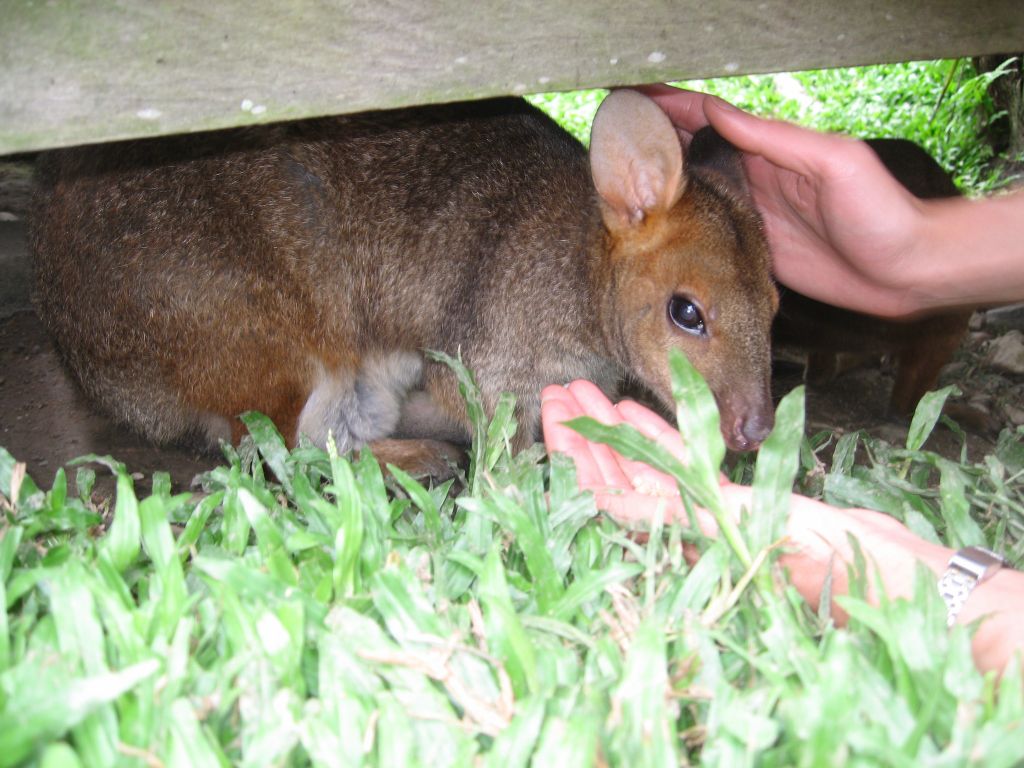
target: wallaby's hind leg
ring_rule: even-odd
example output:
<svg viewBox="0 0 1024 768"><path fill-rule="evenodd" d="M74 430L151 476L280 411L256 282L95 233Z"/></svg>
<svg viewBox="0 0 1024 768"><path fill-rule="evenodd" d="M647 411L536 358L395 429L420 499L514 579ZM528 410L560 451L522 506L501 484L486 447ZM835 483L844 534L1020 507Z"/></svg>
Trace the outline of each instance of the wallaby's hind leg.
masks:
<svg viewBox="0 0 1024 768"><path fill-rule="evenodd" d="M935 333L926 341L903 349L898 356L897 372L889 404L890 412L903 416L911 416L921 398L936 385L941 369L953 356L960 344L966 325L966 317L958 328L945 333Z"/></svg>
<svg viewBox="0 0 1024 768"><path fill-rule="evenodd" d="M817 351L812 351L807 354L807 358L804 377L807 383L813 385L819 385L828 383L835 379L839 372L838 354L833 352Z"/></svg>
<svg viewBox="0 0 1024 768"><path fill-rule="evenodd" d="M116 422L132 429L157 445L177 443L206 453L217 453L220 441L232 441L236 424L241 427L237 419L231 420L207 408L183 402L179 394L149 374L145 367L130 361L125 364L94 365L83 356L71 360L68 366L70 373L87 396L99 405L100 409Z"/></svg>
<svg viewBox="0 0 1024 768"><path fill-rule="evenodd" d="M464 462L465 452L454 444L444 441L425 439L382 439L369 442L367 446L383 469L389 464L396 466L416 478L429 477L438 482L454 476L456 467Z"/></svg>
<svg viewBox="0 0 1024 768"><path fill-rule="evenodd" d="M395 437L407 439L435 439L452 443L469 443L470 436L465 426L453 418L448 411L441 407L428 390L417 390L409 393L402 405L400 421L395 431Z"/></svg>
<svg viewBox="0 0 1024 768"><path fill-rule="evenodd" d="M899 355L896 377L889 404L889 409L892 414L906 417L912 415L921 397L934 387L941 369L948 358L943 355L936 354L932 348L920 347L906 350Z"/></svg>

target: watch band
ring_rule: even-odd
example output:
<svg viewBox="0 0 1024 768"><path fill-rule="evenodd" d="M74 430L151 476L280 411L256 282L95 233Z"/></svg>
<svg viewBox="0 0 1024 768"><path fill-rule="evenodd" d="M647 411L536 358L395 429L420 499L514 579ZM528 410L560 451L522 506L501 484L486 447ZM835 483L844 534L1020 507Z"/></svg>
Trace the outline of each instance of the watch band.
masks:
<svg viewBox="0 0 1024 768"><path fill-rule="evenodd" d="M951 627L956 623L956 619L972 590L980 583L988 579L1006 563L1000 555L984 548L971 546L960 549L951 557L944 572L938 581L938 589L947 607L947 626Z"/></svg>

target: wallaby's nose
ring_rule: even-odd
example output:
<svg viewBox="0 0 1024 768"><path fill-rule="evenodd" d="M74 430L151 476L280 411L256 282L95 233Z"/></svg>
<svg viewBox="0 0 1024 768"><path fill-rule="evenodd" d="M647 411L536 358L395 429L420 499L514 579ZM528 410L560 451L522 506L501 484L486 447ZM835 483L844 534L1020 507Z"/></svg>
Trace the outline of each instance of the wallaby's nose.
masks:
<svg viewBox="0 0 1024 768"><path fill-rule="evenodd" d="M770 409L763 411L757 411L736 415L726 435L726 441L731 449L738 451L749 451L758 448L771 431L774 424L774 416Z"/></svg>

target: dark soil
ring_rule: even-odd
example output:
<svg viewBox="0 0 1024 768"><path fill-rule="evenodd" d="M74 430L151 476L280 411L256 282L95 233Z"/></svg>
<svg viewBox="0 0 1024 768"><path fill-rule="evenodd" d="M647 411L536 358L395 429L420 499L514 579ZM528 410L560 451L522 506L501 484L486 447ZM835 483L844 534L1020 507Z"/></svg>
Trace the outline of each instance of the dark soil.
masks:
<svg viewBox="0 0 1024 768"><path fill-rule="evenodd" d="M988 362L988 346L992 339L1009 329L995 330L990 323L988 329L969 332L953 360L943 369L937 386L955 385L962 393L948 398L944 413L963 430L963 438L940 422L923 448L959 461L965 442L969 461L976 462L992 451L1001 429L1015 426L1024 420L1024 376L995 370ZM811 435L823 430L834 431L837 435L859 430L897 446L905 445L910 419L890 416L887 406L894 379L892 362L881 358L877 363L846 372L830 382L816 386L808 385L806 391L806 432ZM802 382L802 367L777 361L772 385L777 398ZM986 314L980 312L971 323L976 326L986 323Z"/></svg>
<svg viewBox="0 0 1024 768"><path fill-rule="evenodd" d="M188 488L194 476L217 465L218 457L203 456L181 449L157 449L131 432L115 425L92 409L66 374L52 345L35 315L29 311L22 311L0 321L0 444L17 459L26 462L28 473L42 487L49 487L56 470L74 458L87 454L110 455L125 464L131 472L147 479L156 471L169 471L176 489ZM74 478L74 469L68 468L70 480Z"/></svg>

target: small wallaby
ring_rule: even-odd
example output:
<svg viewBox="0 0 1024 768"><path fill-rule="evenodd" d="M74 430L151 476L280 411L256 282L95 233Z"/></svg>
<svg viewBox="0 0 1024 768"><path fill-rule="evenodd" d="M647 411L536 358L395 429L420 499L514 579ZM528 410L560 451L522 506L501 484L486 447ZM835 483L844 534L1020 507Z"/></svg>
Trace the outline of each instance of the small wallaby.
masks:
<svg viewBox="0 0 1024 768"><path fill-rule="evenodd" d="M589 377L611 395L623 376L638 379L666 405L671 404L667 351L680 348L707 380L721 408L723 433L733 449L756 448L774 424L770 390L770 326L778 303L760 220L745 192L739 154L711 132L696 138L687 164L675 128L653 101L633 90L619 90L607 97L594 120L590 153L549 118L520 99L503 99L302 121L260 128L71 149L52 153L45 161L29 237L36 267L35 307L81 387L103 410L157 442L197 440L206 447L242 435L237 414L254 409L268 414L291 443L302 433L322 445L331 431L341 451L369 445L379 459L430 473L436 469L446 441L468 441L471 431L453 374L446 366L424 358L424 349L459 355L475 374L488 409L505 390L517 396L517 449L537 439L541 388L548 384Z"/></svg>
<svg viewBox="0 0 1024 768"><path fill-rule="evenodd" d="M922 396L935 387L940 371L956 351L965 333L971 312L958 310L907 321L880 318L827 305L787 289L781 292L780 309L773 328L773 343L779 348L795 348L807 352L807 380L812 383L825 383L840 372L840 355L844 353L873 356L892 355L898 366L888 408L894 415L905 416L912 414ZM894 177L913 194L921 199L953 197L960 194L950 175L922 148L913 142L901 139L868 139L867 143Z"/></svg>

